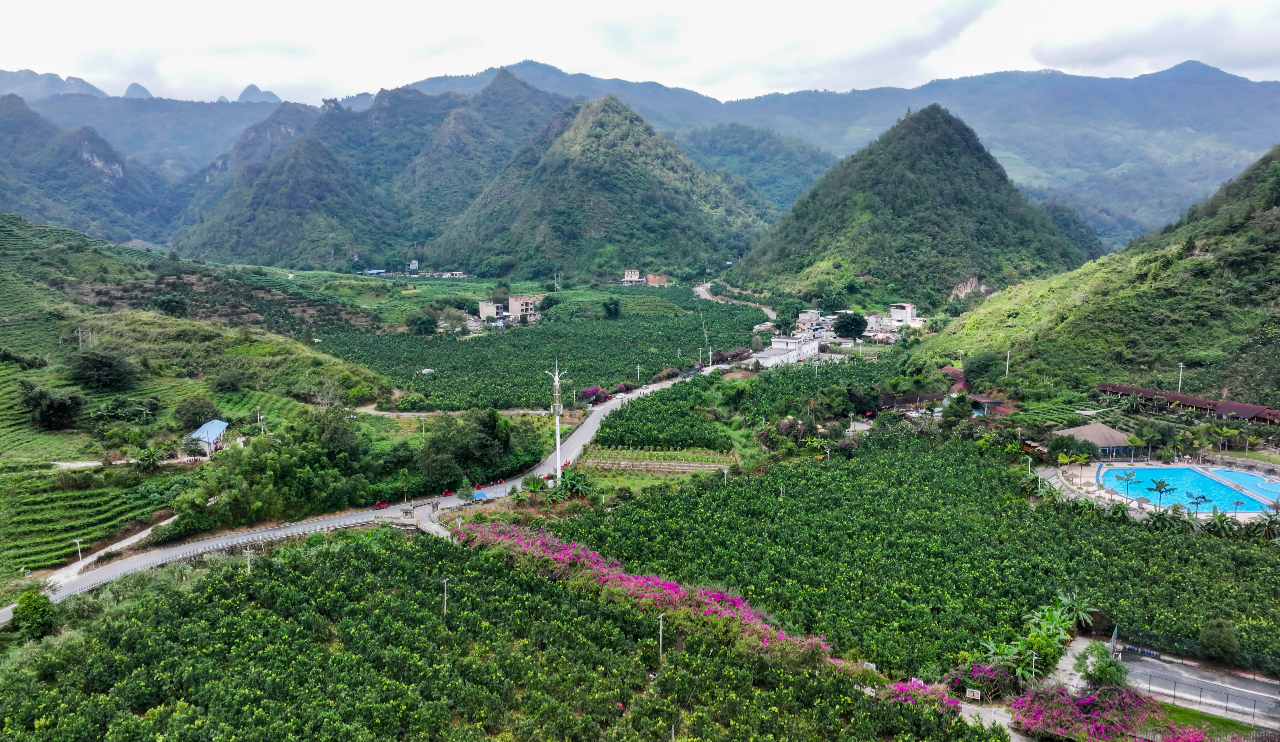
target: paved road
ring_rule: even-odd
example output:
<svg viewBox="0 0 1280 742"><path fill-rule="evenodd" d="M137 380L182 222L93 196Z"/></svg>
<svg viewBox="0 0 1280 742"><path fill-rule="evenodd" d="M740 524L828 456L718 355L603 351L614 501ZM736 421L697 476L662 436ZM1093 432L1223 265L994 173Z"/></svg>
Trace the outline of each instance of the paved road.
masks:
<svg viewBox="0 0 1280 742"><path fill-rule="evenodd" d="M736 303L755 307L761 309L771 321L776 319L776 313L771 307L760 304L739 300L721 296L715 296L710 293L710 283L699 285L694 288L695 294L702 299L724 303Z"/></svg>
<svg viewBox="0 0 1280 742"><path fill-rule="evenodd" d="M275 540L301 534L338 529L373 522L375 516L392 517L399 514L403 506L395 505L385 510L370 509L312 519L288 524L226 534L176 546L154 550L115 562L83 574L76 574L84 564L77 563L56 572L52 580L55 589L50 598L56 602L115 579L125 574L200 553L220 550L241 544ZM628 401L678 383L679 379L649 385L648 389L622 395L592 409L590 414L562 444L562 461L571 462L579 457L585 447L594 437L605 415ZM455 508L463 503L455 496L414 501L409 504L415 515L425 523L429 520L430 504L436 501L440 510ZM478 491L487 497L504 497L513 485L519 486L522 477ZM540 476L556 473L556 458L554 452L526 476ZM0 624L6 623L12 618L12 606L0 608ZM138 534L107 549L114 550L140 539L146 534ZM85 564L93 560L87 557Z"/></svg>
<svg viewBox="0 0 1280 742"><path fill-rule="evenodd" d="M649 389L639 389L629 394L615 396L612 400L591 409L591 413L561 444L561 461L570 464L581 455L585 447L595 436L605 416L626 402L671 386L681 380L677 379L649 385ZM423 522L429 521L434 503L439 513L465 504L455 495L448 497L435 498L416 506L414 516ZM506 496L514 485L517 489L523 481L523 476L506 482L476 491L487 499ZM554 475L557 469L555 452L525 476L537 476ZM707 367L703 373L709 373L713 367Z"/></svg>

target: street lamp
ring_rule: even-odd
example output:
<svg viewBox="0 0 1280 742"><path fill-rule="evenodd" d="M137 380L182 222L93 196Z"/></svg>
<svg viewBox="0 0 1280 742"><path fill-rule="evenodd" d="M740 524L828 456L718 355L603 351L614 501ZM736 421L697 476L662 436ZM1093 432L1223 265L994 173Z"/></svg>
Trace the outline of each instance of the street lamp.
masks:
<svg viewBox="0 0 1280 742"><path fill-rule="evenodd" d="M723 468L722 471L724 473L725 483L727 486L727 480L728 468Z"/></svg>

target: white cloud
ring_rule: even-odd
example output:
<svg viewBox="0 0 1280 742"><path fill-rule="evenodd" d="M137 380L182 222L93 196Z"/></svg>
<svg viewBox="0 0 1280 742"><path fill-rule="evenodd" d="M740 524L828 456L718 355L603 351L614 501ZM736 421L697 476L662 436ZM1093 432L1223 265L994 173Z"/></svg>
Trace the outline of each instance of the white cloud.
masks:
<svg viewBox="0 0 1280 742"><path fill-rule="evenodd" d="M411 4L389 0L301 5L273 0L223 0L215 4L122 0L111 3L68 0L55 6L25 2L6 9L7 26L28 31L8 34L0 52L0 69L28 69L82 77L115 95L136 80L157 95L203 99L235 96L250 82L288 98L308 102L399 85L439 74L469 74L494 65L534 58L569 71L688 87L722 99L809 88L841 90L887 85L914 86L932 79L1011 69L1055 68L1074 73L1129 76L1161 69L1186 59L1196 59L1254 79L1280 79L1280 9L1272 2L1233 0L1207 7L1199 1L1124 2L1093 0L1054 4L1024 0L920 0L902 3L797 0L790 3L654 1L643 5L568 0L555 4L501 2Z"/></svg>

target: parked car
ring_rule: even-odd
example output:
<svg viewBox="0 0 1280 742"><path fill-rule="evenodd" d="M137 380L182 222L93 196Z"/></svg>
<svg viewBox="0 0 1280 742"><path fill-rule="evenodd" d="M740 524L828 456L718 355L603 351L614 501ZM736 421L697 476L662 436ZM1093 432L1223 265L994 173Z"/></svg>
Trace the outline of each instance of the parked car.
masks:
<svg viewBox="0 0 1280 742"><path fill-rule="evenodd" d="M375 509L386 509L390 504L383 502L375 502Z"/></svg>

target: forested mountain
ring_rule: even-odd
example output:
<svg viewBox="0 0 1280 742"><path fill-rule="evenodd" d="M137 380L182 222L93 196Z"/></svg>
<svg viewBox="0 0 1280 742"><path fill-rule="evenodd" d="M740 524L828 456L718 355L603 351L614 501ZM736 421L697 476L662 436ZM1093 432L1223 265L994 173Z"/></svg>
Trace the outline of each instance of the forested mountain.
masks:
<svg viewBox="0 0 1280 742"><path fill-rule="evenodd" d="M1280 406L1280 324L1276 323L1280 304L1280 150L1271 151L1161 234L1143 238L1121 253L1106 256L1075 271L1015 286L990 297L983 305L925 343L919 352L939 358L952 358L961 347L968 357L981 350L1012 351L1011 376L976 380L1007 389L1017 397L1033 399L1051 396L1061 389L1085 389L1103 380L1167 389L1176 388L1179 362L1186 364L1182 388L1187 393Z"/></svg>
<svg viewBox="0 0 1280 742"><path fill-rule="evenodd" d="M64 80L60 75L50 73L40 74L31 70L9 71L0 70L0 96L14 94L27 100L36 100L63 94L79 94L103 98L107 95L96 87L82 79L69 76Z"/></svg>
<svg viewBox="0 0 1280 742"><path fill-rule="evenodd" d="M548 276L558 268L604 275L630 268L653 271L711 268L745 251L773 214L773 205L747 185L732 183L702 169L615 96L609 96L567 108L507 166L443 237L428 250L428 262L441 262L456 254L466 267L482 275Z"/></svg>
<svg viewBox="0 0 1280 742"><path fill-rule="evenodd" d="M739 124L723 124L711 127L692 130L672 137L689 156L703 168L714 170L721 169L742 177L753 184L779 208L786 209L837 160L835 156L794 137L784 137L771 130L754 128Z"/></svg>
<svg viewBox="0 0 1280 742"><path fill-rule="evenodd" d="M909 301L932 308L977 292L1080 266L1086 255L1056 228L1045 210L1029 205L968 126L936 104L904 118L874 143L833 167L726 276L731 283L757 288L776 288L805 293L843 286L863 303L882 304L891 301Z"/></svg>
<svg viewBox="0 0 1280 742"><path fill-rule="evenodd" d="M916 110L936 102L970 124L1017 184L1042 189L1055 189L1107 205L1125 219L1137 219L1143 227L1158 226L1178 218L1180 211L1232 177L1276 142L1280 124L1280 83L1250 81L1197 62L1187 62L1167 70L1130 79L1076 76L1052 71L995 73L932 82L914 89L881 88L843 92L805 91L724 102L684 89L565 73L548 65L527 61L505 68L539 88L572 96L615 94L661 130L681 131L733 122L774 130L843 156L877 138L908 109ZM413 84L430 92L475 90L497 73L495 68L470 76L436 77Z"/></svg>
<svg viewBox="0 0 1280 742"><path fill-rule="evenodd" d="M186 255L264 264L339 267L378 265L403 257L411 246L432 240L477 196L517 149L546 124L569 100L538 90L504 73L472 97L451 93L431 97L409 87L380 92L372 107L358 113L331 101L321 110L285 103L267 120L248 129L230 153L220 158L185 186L189 203L173 242Z"/></svg>
<svg viewBox="0 0 1280 742"><path fill-rule="evenodd" d="M126 158L135 159L158 170L173 182L207 166L214 158L230 149L247 127L266 118L279 105L274 103L215 103L155 98L122 98L85 95L59 95L40 99L34 96L25 97L29 106L63 128L71 129L90 125Z"/></svg>
<svg viewBox="0 0 1280 742"><path fill-rule="evenodd" d="M164 217L157 210L168 186L155 171L139 163L127 161L90 126L65 131L27 106L19 95L0 96L0 211L19 212L32 219L69 226L98 237L120 241L136 237L155 238L165 231Z"/></svg>

